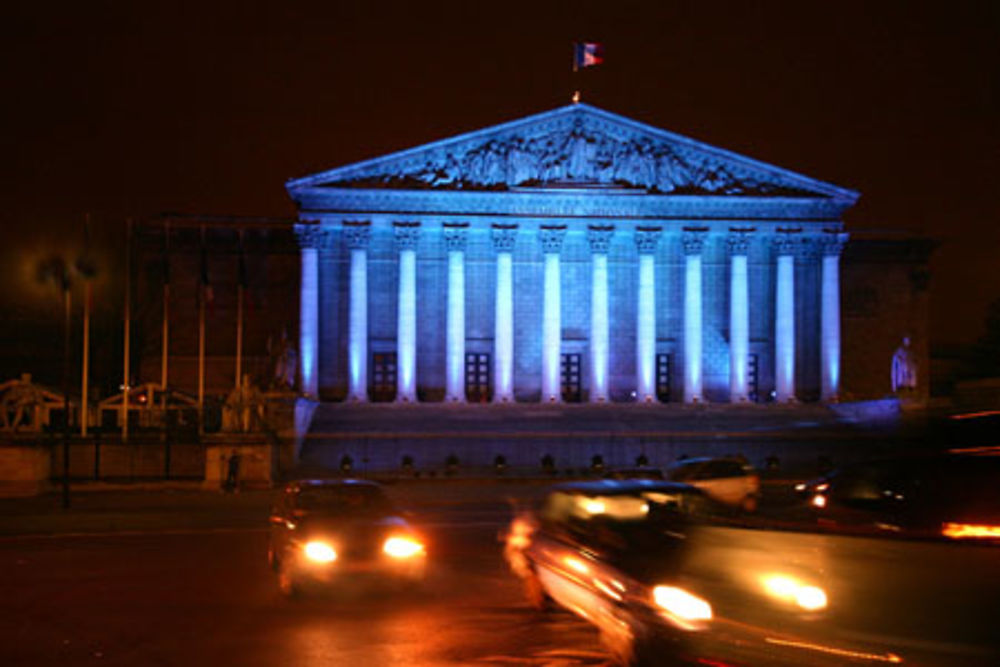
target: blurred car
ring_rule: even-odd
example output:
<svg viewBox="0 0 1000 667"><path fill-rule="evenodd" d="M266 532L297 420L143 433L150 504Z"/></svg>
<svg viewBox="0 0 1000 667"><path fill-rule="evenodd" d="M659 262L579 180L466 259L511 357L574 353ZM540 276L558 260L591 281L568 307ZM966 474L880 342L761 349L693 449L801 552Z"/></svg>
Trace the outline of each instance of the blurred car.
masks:
<svg viewBox="0 0 1000 667"><path fill-rule="evenodd" d="M680 647L686 634L704 630L712 621L711 603L678 580L678 568L686 548L685 527L689 517L708 502L700 490L685 484L639 479L569 483L553 487L537 512L524 513L513 520L506 539L505 556L513 572L521 579L530 604L541 611L556 603L597 626L603 643L620 664L640 664L662 654L664 647Z"/></svg>
<svg viewBox="0 0 1000 667"><path fill-rule="evenodd" d="M736 458L720 458L700 457L683 460L669 469L666 476L668 480L689 484L702 490L708 496L721 503L747 511L756 511L759 502L760 480L758 473L744 460Z"/></svg>
<svg viewBox="0 0 1000 667"><path fill-rule="evenodd" d="M1000 544L1000 456L943 454L939 455L900 457L855 463L842 467L823 478L803 484L800 492L807 496L809 505L820 523L830 528L867 533L879 533L908 537L968 540Z"/></svg>
<svg viewBox="0 0 1000 667"><path fill-rule="evenodd" d="M425 574L426 548L423 540L395 507L380 486L374 482L358 480L301 480L286 484L271 512L268 553L269 564L277 574L280 588L287 595L299 594L306 586L355 584L366 580L375 583L389 581L403 584L420 582Z"/></svg>

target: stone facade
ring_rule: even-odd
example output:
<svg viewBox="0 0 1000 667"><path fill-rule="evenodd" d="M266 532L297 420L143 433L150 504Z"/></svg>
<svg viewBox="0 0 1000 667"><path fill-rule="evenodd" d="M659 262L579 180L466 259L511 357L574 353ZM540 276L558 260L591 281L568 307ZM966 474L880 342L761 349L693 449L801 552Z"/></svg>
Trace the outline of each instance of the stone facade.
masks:
<svg viewBox="0 0 1000 667"><path fill-rule="evenodd" d="M289 182L287 188L299 208L300 228L321 230L326 240L320 249L317 274L303 277L303 282L319 281L319 307L301 311L300 322L319 322L315 359L318 397L394 400L401 377L415 374L418 400L441 401L455 372L455 353L464 357L462 400L491 401L508 363L516 401L587 401L605 382L609 401L631 401L654 374L656 400L729 401L734 387L754 401L769 400L775 388L775 367L782 368L787 400L816 400L824 393L835 399L840 371L821 372L820 364L840 364L839 326L825 320L820 297L824 250L831 237L845 237L841 216L858 198L854 192L767 165L581 104ZM398 321L401 288L398 231L403 223L415 234L416 359L400 363L398 339L409 330ZM511 299L513 359L498 361L501 301ZM500 256L510 252L512 296L500 295ZM731 338L733 298L746 310L735 347ZM735 287L732 267L745 262L745 275ZM788 295L783 312L774 310L778 293ZM608 350L595 351L591 340L605 339ZM793 343L776 347L777 332ZM778 271L780 254L791 270ZM593 304L606 302L606 317ZM595 242L595 228L605 236Z"/></svg>

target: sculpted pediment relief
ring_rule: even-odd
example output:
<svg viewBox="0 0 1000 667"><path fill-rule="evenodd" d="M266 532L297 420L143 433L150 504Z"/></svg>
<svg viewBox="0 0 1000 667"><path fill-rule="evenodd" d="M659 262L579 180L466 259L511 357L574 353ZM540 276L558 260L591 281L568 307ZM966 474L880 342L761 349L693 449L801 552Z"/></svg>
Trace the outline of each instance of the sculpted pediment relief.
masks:
<svg viewBox="0 0 1000 667"><path fill-rule="evenodd" d="M289 190L302 186L313 187L469 190L509 190L514 188L603 186L639 189L652 193L677 194L827 197L855 193L671 134L583 104L566 107L528 118L290 182Z"/></svg>

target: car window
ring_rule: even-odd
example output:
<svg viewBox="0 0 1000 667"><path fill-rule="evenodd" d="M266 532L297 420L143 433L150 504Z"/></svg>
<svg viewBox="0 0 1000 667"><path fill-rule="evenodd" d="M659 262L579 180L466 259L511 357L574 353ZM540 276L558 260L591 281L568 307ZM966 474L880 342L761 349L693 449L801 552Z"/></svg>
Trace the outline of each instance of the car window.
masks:
<svg viewBox="0 0 1000 667"><path fill-rule="evenodd" d="M352 513L375 514L387 512L392 508L390 501L378 487L361 485L355 486L345 485L341 486L326 486L304 487L296 495L295 505L298 509L313 513L332 514Z"/></svg>
<svg viewBox="0 0 1000 667"><path fill-rule="evenodd" d="M701 463L680 464L672 469L669 474L669 480L684 482L695 479L699 479L698 473L703 468Z"/></svg>

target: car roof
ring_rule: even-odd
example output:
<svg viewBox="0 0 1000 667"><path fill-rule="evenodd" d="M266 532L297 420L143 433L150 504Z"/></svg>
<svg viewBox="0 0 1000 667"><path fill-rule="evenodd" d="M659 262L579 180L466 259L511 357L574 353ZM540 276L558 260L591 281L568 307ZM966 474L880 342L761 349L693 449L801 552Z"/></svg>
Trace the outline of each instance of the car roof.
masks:
<svg viewBox="0 0 1000 667"><path fill-rule="evenodd" d="M663 491L663 492L701 494L700 490L690 485L683 483L651 479L603 479L599 480L572 482L555 485L551 488L551 492L577 493L591 495L633 495L639 493Z"/></svg>
<svg viewBox="0 0 1000 667"><path fill-rule="evenodd" d="M337 478L335 479L305 479L290 481L285 488L297 488L301 489L310 488L360 487L382 488L379 484L370 480Z"/></svg>

